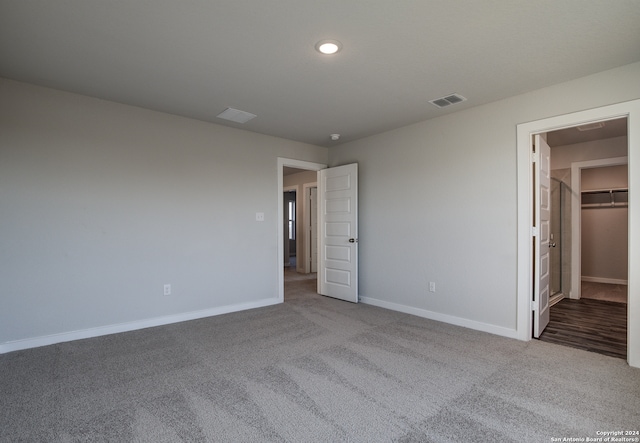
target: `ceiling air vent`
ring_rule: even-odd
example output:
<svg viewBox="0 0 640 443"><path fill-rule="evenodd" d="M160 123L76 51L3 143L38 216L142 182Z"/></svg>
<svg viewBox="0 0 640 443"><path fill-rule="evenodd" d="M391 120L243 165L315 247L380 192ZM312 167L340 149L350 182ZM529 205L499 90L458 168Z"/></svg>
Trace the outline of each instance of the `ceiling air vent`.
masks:
<svg viewBox="0 0 640 443"><path fill-rule="evenodd" d="M440 108L442 108L458 103L468 100L466 98L456 93L457 94L452 94L447 96L429 101L432 104Z"/></svg>
<svg viewBox="0 0 640 443"><path fill-rule="evenodd" d="M254 114L232 108L228 108L216 116L220 118L243 124L256 117L256 115Z"/></svg>
<svg viewBox="0 0 640 443"><path fill-rule="evenodd" d="M594 123L593 123L582 125L575 127L581 132L593 130L601 128L605 126L605 122L596 122Z"/></svg>

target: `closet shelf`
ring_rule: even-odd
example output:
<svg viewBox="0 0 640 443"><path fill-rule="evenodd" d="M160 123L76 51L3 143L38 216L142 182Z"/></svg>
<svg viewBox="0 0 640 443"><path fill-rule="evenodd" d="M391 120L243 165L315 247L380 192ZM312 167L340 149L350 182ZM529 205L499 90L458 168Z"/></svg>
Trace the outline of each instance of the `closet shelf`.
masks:
<svg viewBox="0 0 640 443"><path fill-rule="evenodd" d="M601 208L624 207L628 207L628 188L612 188L606 189L585 190L581 192L581 198L582 208Z"/></svg>

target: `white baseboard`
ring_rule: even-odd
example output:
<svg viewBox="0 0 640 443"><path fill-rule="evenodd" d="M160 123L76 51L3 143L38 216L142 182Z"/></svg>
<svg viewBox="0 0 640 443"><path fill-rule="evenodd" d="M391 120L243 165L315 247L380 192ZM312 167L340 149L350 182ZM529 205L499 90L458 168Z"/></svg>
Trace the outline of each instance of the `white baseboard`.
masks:
<svg viewBox="0 0 640 443"><path fill-rule="evenodd" d="M582 276L581 279L582 281L589 282L601 283L612 284L628 285L628 280L619 279L615 279L599 277L586 276Z"/></svg>
<svg viewBox="0 0 640 443"><path fill-rule="evenodd" d="M454 325L468 328L510 338L518 339L517 330L502 327L453 316L448 315L409 306L394 303L367 297L359 297L362 303L368 304L396 311L414 315L421 317Z"/></svg>
<svg viewBox="0 0 640 443"><path fill-rule="evenodd" d="M147 319L143 320L86 329L6 342L0 345L0 354L16 351L76 340L90 338L112 334L137 330L214 316L251 309L269 306L282 302L276 298L257 301L226 306Z"/></svg>

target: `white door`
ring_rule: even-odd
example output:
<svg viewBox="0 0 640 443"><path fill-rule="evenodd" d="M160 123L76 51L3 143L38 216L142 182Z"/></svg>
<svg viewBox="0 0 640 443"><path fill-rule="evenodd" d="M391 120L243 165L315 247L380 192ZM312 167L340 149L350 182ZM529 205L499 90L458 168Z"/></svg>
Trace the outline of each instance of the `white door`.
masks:
<svg viewBox="0 0 640 443"><path fill-rule="evenodd" d="M317 199L317 187L312 187L310 190L310 246L310 272L314 273L318 272L318 222Z"/></svg>
<svg viewBox="0 0 640 443"><path fill-rule="evenodd" d="M318 292L324 295L356 303L358 302L358 278L357 274L358 250L358 239L357 230L358 217L357 204L358 172L357 163L318 171L319 231Z"/></svg>
<svg viewBox="0 0 640 443"><path fill-rule="evenodd" d="M546 142L540 135L535 135L535 142L535 196L534 200L535 210L535 217L534 268L533 308L534 316L534 337L538 339L549 322L550 261L550 210L551 206L550 175L550 148Z"/></svg>

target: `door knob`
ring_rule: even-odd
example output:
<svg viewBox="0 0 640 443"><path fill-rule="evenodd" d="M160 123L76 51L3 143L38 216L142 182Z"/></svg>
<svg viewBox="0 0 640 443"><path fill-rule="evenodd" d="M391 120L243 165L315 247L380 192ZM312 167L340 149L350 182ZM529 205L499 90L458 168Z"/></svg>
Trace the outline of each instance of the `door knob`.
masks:
<svg viewBox="0 0 640 443"><path fill-rule="evenodd" d="M357 239L351 238L348 240L350 243L356 243L357 241Z"/></svg>
<svg viewBox="0 0 640 443"><path fill-rule="evenodd" d="M549 245L550 249L552 247L556 247L556 243L554 242L550 242Z"/></svg>

